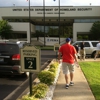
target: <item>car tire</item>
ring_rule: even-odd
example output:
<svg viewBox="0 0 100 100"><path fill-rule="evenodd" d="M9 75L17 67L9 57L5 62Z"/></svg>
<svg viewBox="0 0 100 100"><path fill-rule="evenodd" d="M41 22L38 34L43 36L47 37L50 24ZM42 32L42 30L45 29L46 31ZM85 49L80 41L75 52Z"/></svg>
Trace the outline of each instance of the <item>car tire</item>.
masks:
<svg viewBox="0 0 100 100"><path fill-rule="evenodd" d="M21 75L24 77L29 77L29 72L26 72Z"/></svg>
<svg viewBox="0 0 100 100"><path fill-rule="evenodd" d="M91 56L93 59L95 57L96 51L94 51ZM100 54L98 54L96 58L99 58L100 56Z"/></svg>
<svg viewBox="0 0 100 100"><path fill-rule="evenodd" d="M96 51L94 51L91 56L91 58L94 58L96 53Z"/></svg>

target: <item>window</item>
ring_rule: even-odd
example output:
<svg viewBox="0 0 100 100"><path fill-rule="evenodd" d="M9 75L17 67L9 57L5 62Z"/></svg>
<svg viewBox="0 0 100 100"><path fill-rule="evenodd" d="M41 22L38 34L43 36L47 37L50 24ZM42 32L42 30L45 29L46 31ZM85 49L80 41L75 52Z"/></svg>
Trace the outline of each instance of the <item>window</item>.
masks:
<svg viewBox="0 0 100 100"><path fill-rule="evenodd" d="M96 48L96 46L98 42L91 42L94 48L95 46Z"/></svg>
<svg viewBox="0 0 100 100"><path fill-rule="evenodd" d="M10 53L15 54L19 53L19 48L17 44L12 44L0 43L0 53L7 53L12 54Z"/></svg>
<svg viewBox="0 0 100 100"><path fill-rule="evenodd" d="M85 42L85 47L90 47L90 46L89 42ZM78 44L79 48L82 42L78 42L74 44L74 47L77 43Z"/></svg>
<svg viewBox="0 0 100 100"><path fill-rule="evenodd" d="M85 47L90 47L90 46L89 42L85 42Z"/></svg>
<svg viewBox="0 0 100 100"><path fill-rule="evenodd" d="M100 19L74 19L74 22L77 23L93 23L97 21L100 21Z"/></svg>
<svg viewBox="0 0 100 100"><path fill-rule="evenodd" d="M80 48L80 46L82 42L78 42L73 45L75 46L77 44Z"/></svg>

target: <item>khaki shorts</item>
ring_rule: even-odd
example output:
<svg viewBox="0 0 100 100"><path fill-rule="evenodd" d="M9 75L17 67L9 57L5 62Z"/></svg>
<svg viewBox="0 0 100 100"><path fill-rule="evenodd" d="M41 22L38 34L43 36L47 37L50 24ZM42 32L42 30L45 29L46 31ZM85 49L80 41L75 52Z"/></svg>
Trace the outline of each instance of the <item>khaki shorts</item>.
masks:
<svg viewBox="0 0 100 100"><path fill-rule="evenodd" d="M67 62L62 62L62 66L63 74L68 74L69 72L72 73L74 72L74 64L66 63Z"/></svg>

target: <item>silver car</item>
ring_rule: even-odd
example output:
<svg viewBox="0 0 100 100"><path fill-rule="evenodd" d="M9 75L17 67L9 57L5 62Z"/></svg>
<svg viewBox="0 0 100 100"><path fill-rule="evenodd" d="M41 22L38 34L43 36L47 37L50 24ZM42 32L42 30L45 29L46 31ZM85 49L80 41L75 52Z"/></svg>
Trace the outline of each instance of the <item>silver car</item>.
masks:
<svg viewBox="0 0 100 100"><path fill-rule="evenodd" d="M85 43L85 47L86 55L87 56L94 58L96 51L96 46L99 41L78 41L77 41L71 44L73 45L74 47L77 43L80 49L80 44L83 42ZM98 56L100 56L99 54Z"/></svg>

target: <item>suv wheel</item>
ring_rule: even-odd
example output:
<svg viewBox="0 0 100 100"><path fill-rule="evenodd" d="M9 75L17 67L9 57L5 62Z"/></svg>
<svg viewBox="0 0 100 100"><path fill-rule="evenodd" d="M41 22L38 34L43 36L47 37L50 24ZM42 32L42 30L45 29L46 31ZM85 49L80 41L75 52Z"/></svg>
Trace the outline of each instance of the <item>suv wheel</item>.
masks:
<svg viewBox="0 0 100 100"><path fill-rule="evenodd" d="M91 56L91 58L94 58L96 54L96 51L94 51ZM99 55L98 53L97 58L100 57L100 53Z"/></svg>
<svg viewBox="0 0 100 100"><path fill-rule="evenodd" d="M29 77L29 72L26 72L21 75L24 77Z"/></svg>
<svg viewBox="0 0 100 100"><path fill-rule="evenodd" d="M91 56L91 58L94 58L96 53L96 51L94 51Z"/></svg>

